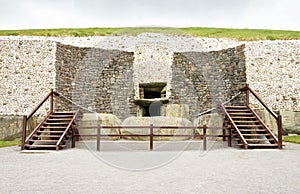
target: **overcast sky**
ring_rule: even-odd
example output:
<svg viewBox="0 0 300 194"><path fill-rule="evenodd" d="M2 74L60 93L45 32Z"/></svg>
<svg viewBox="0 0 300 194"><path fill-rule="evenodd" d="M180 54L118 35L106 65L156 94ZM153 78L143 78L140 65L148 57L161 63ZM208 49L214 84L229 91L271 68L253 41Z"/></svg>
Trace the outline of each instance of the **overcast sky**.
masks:
<svg viewBox="0 0 300 194"><path fill-rule="evenodd" d="M24 29L47 28L65 28L74 27L78 28L85 27L127 27L150 26L181 27L214 27L237 28L274 29L300 30L300 16L299 12L300 4L300 0L0 0L0 29Z"/></svg>

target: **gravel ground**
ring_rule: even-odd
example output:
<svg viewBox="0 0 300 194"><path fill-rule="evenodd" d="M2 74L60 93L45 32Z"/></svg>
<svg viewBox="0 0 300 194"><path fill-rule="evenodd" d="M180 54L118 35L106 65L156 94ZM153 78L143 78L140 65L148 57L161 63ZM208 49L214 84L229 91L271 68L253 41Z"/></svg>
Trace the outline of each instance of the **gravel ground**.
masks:
<svg viewBox="0 0 300 194"><path fill-rule="evenodd" d="M216 149L213 147L207 152L197 150L189 149L183 152L177 157L170 162L157 168L149 170L133 171L135 170L124 170L112 166L100 160L95 154L82 146L72 149L68 149L57 152L28 154L20 153L19 147L0 148L0 193L114 193L299 193L300 189L300 163L300 145L286 143L285 150L243 150L225 147ZM146 151L104 151L100 155L108 154L113 155L117 158L127 157L129 153L136 155L142 154L155 157L165 155L176 152L176 150L167 151L161 151L157 150L152 152Z"/></svg>

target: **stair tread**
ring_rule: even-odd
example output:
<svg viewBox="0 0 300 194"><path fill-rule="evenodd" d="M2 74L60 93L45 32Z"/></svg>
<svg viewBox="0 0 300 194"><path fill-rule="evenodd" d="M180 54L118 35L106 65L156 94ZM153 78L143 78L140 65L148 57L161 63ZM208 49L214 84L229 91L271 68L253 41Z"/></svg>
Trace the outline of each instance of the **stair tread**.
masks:
<svg viewBox="0 0 300 194"><path fill-rule="evenodd" d="M240 120L244 119L245 120L256 119L256 117L240 117L236 116L232 116L230 117L234 120Z"/></svg>
<svg viewBox="0 0 300 194"><path fill-rule="evenodd" d="M267 130L263 129L238 129L242 132L264 132Z"/></svg>
<svg viewBox="0 0 300 194"><path fill-rule="evenodd" d="M66 129L66 126L41 126L42 129Z"/></svg>
<svg viewBox="0 0 300 194"><path fill-rule="evenodd" d="M250 112L248 113L249 112L245 113L239 112L235 112L233 113L229 113L229 115L240 115L244 116L247 115L252 115L254 114Z"/></svg>
<svg viewBox="0 0 300 194"><path fill-rule="evenodd" d="M49 137L52 138L50 137L54 138L58 138L62 136L60 135L41 135L43 134L39 135L36 134L32 136L37 137ZM68 136L67 135L67 137L68 137Z"/></svg>
<svg viewBox="0 0 300 194"><path fill-rule="evenodd" d="M71 118L75 115L51 115L50 118Z"/></svg>
<svg viewBox="0 0 300 194"><path fill-rule="evenodd" d="M234 120L234 122L245 123L259 123L259 121L257 120Z"/></svg>
<svg viewBox="0 0 300 194"><path fill-rule="evenodd" d="M252 112L248 109L230 109L232 110L227 110L227 111L229 114L234 112L238 112L245 113L243 112L247 113Z"/></svg>
<svg viewBox="0 0 300 194"><path fill-rule="evenodd" d="M58 140L29 140L32 142L42 143L45 142L45 143L50 142L48 143L54 142L58 142ZM67 142L71 140L65 139L61 140Z"/></svg>
<svg viewBox="0 0 300 194"><path fill-rule="evenodd" d="M52 145L48 144L44 145L46 144L39 144L41 145L37 144L35 145L25 144L25 147L31 147L40 148L38 147L43 148L43 147L46 148L56 148L56 145ZM66 145L60 145L60 147L66 147Z"/></svg>
<svg viewBox="0 0 300 194"><path fill-rule="evenodd" d="M278 144L248 144L248 146L253 146L253 147L257 146L257 147L261 146L272 147L278 147Z"/></svg>
<svg viewBox="0 0 300 194"><path fill-rule="evenodd" d="M236 124L237 127L262 127L262 125L258 124L260 125L240 125Z"/></svg>
<svg viewBox="0 0 300 194"><path fill-rule="evenodd" d="M247 141L274 141L274 139L244 139Z"/></svg>
<svg viewBox="0 0 300 194"><path fill-rule="evenodd" d="M244 136L270 136L270 134L241 134Z"/></svg>
<svg viewBox="0 0 300 194"><path fill-rule="evenodd" d="M70 121L73 119L69 118L64 118L66 117L62 118L59 117L55 118L50 118L46 120L49 121Z"/></svg>
<svg viewBox="0 0 300 194"><path fill-rule="evenodd" d="M50 144L45 145L45 144L38 145L38 144L33 145L27 144L24 145L27 147L37 147L35 148L40 147L54 148L57 146L53 144L52 145Z"/></svg>
<svg viewBox="0 0 300 194"><path fill-rule="evenodd" d="M52 122L54 123L50 122L52 123L45 122L44 125L67 125L71 122L60 122L56 123Z"/></svg>
<svg viewBox="0 0 300 194"><path fill-rule="evenodd" d="M53 114L74 114L77 112L75 111L57 111L53 112Z"/></svg>
<svg viewBox="0 0 300 194"><path fill-rule="evenodd" d="M249 108L246 106L225 106L225 108Z"/></svg>
<svg viewBox="0 0 300 194"><path fill-rule="evenodd" d="M65 131L42 131L38 130L37 132L42 133L63 133Z"/></svg>

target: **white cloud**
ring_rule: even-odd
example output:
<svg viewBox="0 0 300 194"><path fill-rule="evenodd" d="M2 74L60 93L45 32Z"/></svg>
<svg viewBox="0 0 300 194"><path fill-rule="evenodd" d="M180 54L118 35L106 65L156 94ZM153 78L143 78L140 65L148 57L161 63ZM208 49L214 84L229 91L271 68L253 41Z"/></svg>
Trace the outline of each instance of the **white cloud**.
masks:
<svg viewBox="0 0 300 194"><path fill-rule="evenodd" d="M296 0L229 0L225 1L219 0L124 0L0 0L0 29L14 29L45 28L80 27L96 27L141 26L154 25L184 27L188 26L211 27L255 28L282 29L300 30L300 17L297 13L300 3Z"/></svg>

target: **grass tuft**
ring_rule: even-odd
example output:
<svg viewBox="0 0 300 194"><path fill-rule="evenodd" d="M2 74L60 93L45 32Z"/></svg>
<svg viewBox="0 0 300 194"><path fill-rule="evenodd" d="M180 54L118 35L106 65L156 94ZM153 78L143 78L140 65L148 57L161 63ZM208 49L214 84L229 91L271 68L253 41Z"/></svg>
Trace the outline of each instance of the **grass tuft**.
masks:
<svg viewBox="0 0 300 194"><path fill-rule="evenodd" d="M4 147L13 146L20 145L21 143L21 141L0 141L0 148Z"/></svg>
<svg viewBox="0 0 300 194"><path fill-rule="evenodd" d="M285 136L284 138L283 136L283 141L286 142L288 142L300 144L300 136Z"/></svg>

